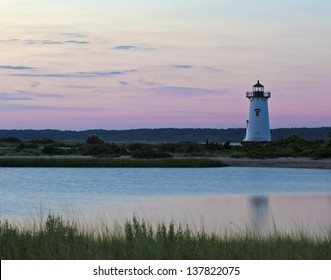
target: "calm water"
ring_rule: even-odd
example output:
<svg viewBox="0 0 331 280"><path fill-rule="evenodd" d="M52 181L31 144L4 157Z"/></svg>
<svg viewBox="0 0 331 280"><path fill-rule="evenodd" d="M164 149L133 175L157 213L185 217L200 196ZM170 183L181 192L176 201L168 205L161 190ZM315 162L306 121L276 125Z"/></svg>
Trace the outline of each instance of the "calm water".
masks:
<svg viewBox="0 0 331 280"><path fill-rule="evenodd" d="M202 227L215 231L225 227L234 229L249 226L269 228L276 222L279 227L289 228L289 224L305 227L309 226L309 230L323 227L329 227L331 219L331 170L271 168L249 168L229 167L227 168L181 169L137 168L133 169L127 168L85 168L0 168L0 217L21 218L35 217L49 211L78 217L82 216L87 220L120 220L132 217L133 213L152 222L169 221L171 220L193 224L198 230Z"/></svg>

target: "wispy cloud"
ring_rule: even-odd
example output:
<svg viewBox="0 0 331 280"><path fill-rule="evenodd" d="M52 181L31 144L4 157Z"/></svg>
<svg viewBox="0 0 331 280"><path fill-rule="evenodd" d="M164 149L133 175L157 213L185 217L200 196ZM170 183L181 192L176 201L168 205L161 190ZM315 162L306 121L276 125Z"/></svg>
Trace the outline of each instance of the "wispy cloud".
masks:
<svg viewBox="0 0 331 280"><path fill-rule="evenodd" d="M60 35L71 37L85 38L88 37L84 34L77 32L69 32L65 33L60 33Z"/></svg>
<svg viewBox="0 0 331 280"><path fill-rule="evenodd" d="M120 80L121 81L118 81L119 84L125 86L129 84L128 82Z"/></svg>
<svg viewBox="0 0 331 280"><path fill-rule="evenodd" d="M77 40L72 39L70 40L53 40L45 39L41 40L29 39L25 40L21 39L11 39L7 40L0 40L0 42L5 43L22 43L28 45L63 45L67 44L80 45L86 45L91 43L87 41Z"/></svg>
<svg viewBox="0 0 331 280"><path fill-rule="evenodd" d="M194 66L188 65L176 65L173 67L177 68L184 69L192 68Z"/></svg>
<svg viewBox="0 0 331 280"><path fill-rule="evenodd" d="M72 44L89 44L89 42L87 41L69 40L64 41L48 40L25 40L26 43L30 45L38 44L45 45L55 45Z"/></svg>
<svg viewBox="0 0 331 280"><path fill-rule="evenodd" d="M139 83L145 86L154 87L159 87L163 86L163 84L152 81L147 81L143 79L139 79L138 82Z"/></svg>
<svg viewBox="0 0 331 280"><path fill-rule="evenodd" d="M49 110L60 111L66 111L71 110L69 111L76 110L80 110L82 111L87 109L85 108L63 107L64 106L46 106L42 105L22 104L1 104L0 102L0 110L5 111L11 111L9 112L16 111L20 111L18 112L27 111L31 111L44 110L51 111Z"/></svg>
<svg viewBox="0 0 331 280"><path fill-rule="evenodd" d="M85 89L92 90L101 88L98 86L91 86L75 85L61 85L63 86L59 86L63 88L76 89Z"/></svg>
<svg viewBox="0 0 331 280"><path fill-rule="evenodd" d="M8 101L21 100L19 101L26 100L31 100L33 99L26 96L22 96L21 94L9 93L0 93L0 100L3 101Z"/></svg>
<svg viewBox="0 0 331 280"><path fill-rule="evenodd" d="M132 69L131 70L115 71L96 71L84 72L64 73L45 73L41 74L33 73L25 73L7 74L11 76L24 77L38 77L59 78L89 78L108 77L122 75L126 74L127 73L134 72L137 70Z"/></svg>
<svg viewBox="0 0 331 280"><path fill-rule="evenodd" d="M26 66L21 66L5 65L0 65L1 70L2 69L11 70L33 70L37 68Z"/></svg>
<svg viewBox="0 0 331 280"><path fill-rule="evenodd" d="M61 41L47 40L33 40L29 39L31 40L25 40L26 43L30 45L40 44L45 45L61 45L65 43Z"/></svg>
<svg viewBox="0 0 331 280"><path fill-rule="evenodd" d="M115 47L112 49L123 50L128 50L137 49L137 46L131 45L120 45Z"/></svg>
<svg viewBox="0 0 331 280"><path fill-rule="evenodd" d="M224 70L219 68L208 66L201 66L202 69L212 72L224 72Z"/></svg>
<svg viewBox="0 0 331 280"><path fill-rule="evenodd" d="M131 45L119 45L114 47L111 49L120 50L135 50L152 51L157 49L155 48L147 47L143 46Z"/></svg>
<svg viewBox="0 0 331 280"><path fill-rule="evenodd" d="M205 70L213 72L223 72L223 70L221 69L209 66L200 66L184 64L177 64L179 65L175 65L171 66L174 68L181 69L192 69L192 68Z"/></svg>
<svg viewBox="0 0 331 280"><path fill-rule="evenodd" d="M84 45L87 44L91 44L89 42L85 41L70 40L66 40L68 41L65 41L65 43L78 44Z"/></svg>
<svg viewBox="0 0 331 280"><path fill-rule="evenodd" d="M160 94L164 94L183 95L193 96L200 95L208 95L213 94L211 95L220 94L224 94L228 93L228 89L208 89L204 88L186 87L166 86L162 86L164 87L157 87L153 89L153 92Z"/></svg>
<svg viewBox="0 0 331 280"><path fill-rule="evenodd" d="M17 101L30 100L34 100L42 98L65 98L65 95L61 94L47 93L38 93L26 91L17 91L13 92L0 92L0 100L3 101Z"/></svg>

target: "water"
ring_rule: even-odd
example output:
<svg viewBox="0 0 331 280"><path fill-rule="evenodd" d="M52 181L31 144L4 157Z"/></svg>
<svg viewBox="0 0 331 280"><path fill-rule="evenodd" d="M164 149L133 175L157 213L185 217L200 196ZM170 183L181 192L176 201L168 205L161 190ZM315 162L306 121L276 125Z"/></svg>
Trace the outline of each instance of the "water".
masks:
<svg viewBox="0 0 331 280"><path fill-rule="evenodd" d="M172 220L190 224L199 229L203 228L214 231L226 228L239 229L248 226L270 229L277 221L277 226L289 229L299 225L313 230L330 226L331 206L331 170L272 168L249 168L229 167L227 168L205 168L201 169L181 168L94 168L0 168L0 217L19 218L37 217L50 211L67 215L73 215L90 221L103 220L115 220L121 221L132 217L133 213L152 222L168 222Z"/></svg>

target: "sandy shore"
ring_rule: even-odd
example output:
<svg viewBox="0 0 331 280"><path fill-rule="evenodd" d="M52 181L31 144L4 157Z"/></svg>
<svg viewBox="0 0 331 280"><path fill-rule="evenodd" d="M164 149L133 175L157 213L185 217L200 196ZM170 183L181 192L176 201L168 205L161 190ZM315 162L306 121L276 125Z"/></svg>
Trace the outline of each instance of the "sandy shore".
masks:
<svg viewBox="0 0 331 280"><path fill-rule="evenodd" d="M302 157L296 158L285 157L283 158L256 159L244 158L219 157L218 157L217 159L222 160L226 164L230 166L255 167L275 167L298 168L312 168L327 169L331 169L331 158L316 160L309 158Z"/></svg>

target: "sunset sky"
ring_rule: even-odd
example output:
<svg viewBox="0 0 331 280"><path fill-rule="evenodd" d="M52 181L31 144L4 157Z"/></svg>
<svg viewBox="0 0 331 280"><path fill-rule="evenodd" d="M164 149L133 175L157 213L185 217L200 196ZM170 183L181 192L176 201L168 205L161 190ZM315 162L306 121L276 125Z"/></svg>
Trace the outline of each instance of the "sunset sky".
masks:
<svg viewBox="0 0 331 280"><path fill-rule="evenodd" d="M81 130L93 128L114 129L175 127L227 128L245 127L249 105L244 93L259 79L272 96L269 100L270 128L289 127L310 127L331 126L331 1L311 0L166 0L0 0L0 129L41 129L48 128Z"/></svg>

